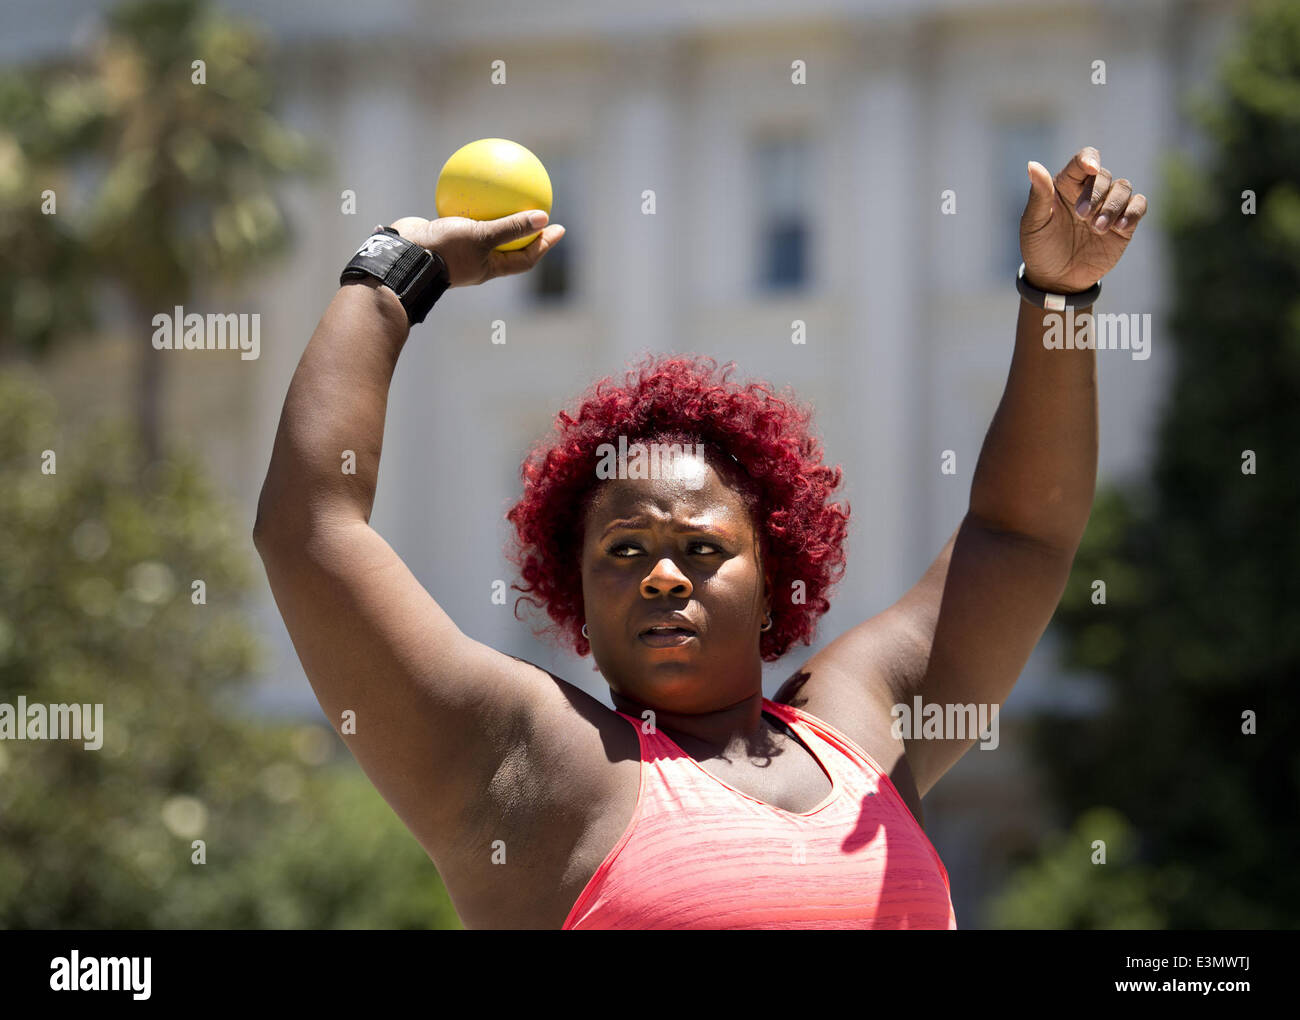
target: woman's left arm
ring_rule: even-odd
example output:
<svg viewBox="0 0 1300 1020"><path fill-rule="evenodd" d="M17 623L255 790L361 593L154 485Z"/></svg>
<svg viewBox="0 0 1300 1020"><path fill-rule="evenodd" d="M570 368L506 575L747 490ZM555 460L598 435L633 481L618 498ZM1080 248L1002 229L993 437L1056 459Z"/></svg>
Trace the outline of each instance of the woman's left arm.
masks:
<svg viewBox="0 0 1300 1020"><path fill-rule="evenodd" d="M957 717L947 706L971 706L986 719L1004 703L1056 609L1092 508L1097 464L1096 350L1047 348L1043 342L1051 313L1021 298L1014 353L1004 394L988 431L973 475L969 512L921 580L897 603L828 646L818 657L849 675L875 649L888 649L888 697L895 706L938 705L947 720ZM1113 179L1094 147L1084 147L1054 179L1041 164L1030 163L1031 192L1019 228L1027 282L1052 294L1085 292L1116 264L1146 210L1146 200L1123 178ZM923 737L903 733L909 767L922 796L974 743L979 735ZM1077 319L1092 307L1076 307L1072 315Z"/></svg>
<svg viewBox="0 0 1300 1020"><path fill-rule="evenodd" d="M1091 317L1092 305L1074 307L1071 320L1064 312L1047 311L1023 298L1019 304L1014 353L1004 394L985 439L972 482L969 513L974 522L993 531L1012 534L1073 556L1087 523L1094 496L1097 459L1096 350L1044 345L1049 329L1076 333L1084 315ZM1057 293L1083 292L1104 276L1119 260L1147 206L1125 178L1112 179L1094 148L1082 148L1052 182L1039 164L1030 164L1032 190L1021 222L1020 237L1026 280L1037 289Z"/></svg>
<svg viewBox="0 0 1300 1020"><path fill-rule="evenodd" d="M1014 353L1005 391L989 428L974 472L968 515L939 558L919 584L894 607L912 633L913 659L900 677L894 693L908 701L919 694L923 704L954 705L1001 707L1056 610L1091 511L1098 463L1096 350L1044 346L1051 313L1021 298ZM1084 147L1053 180L1041 164L1030 163L1031 192L1019 226L1026 281L1038 289L1054 293L1084 292L1116 265L1146 210L1146 199L1125 178L1113 178L1094 147ZM922 795L976 742L973 734L967 739L906 739L908 763ZM1074 308L1075 325L1093 310L1090 306Z"/></svg>

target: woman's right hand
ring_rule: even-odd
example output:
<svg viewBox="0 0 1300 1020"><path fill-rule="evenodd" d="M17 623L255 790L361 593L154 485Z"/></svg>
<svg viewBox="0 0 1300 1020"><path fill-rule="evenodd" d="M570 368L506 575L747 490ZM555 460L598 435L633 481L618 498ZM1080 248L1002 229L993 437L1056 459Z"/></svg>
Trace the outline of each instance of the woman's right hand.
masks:
<svg viewBox="0 0 1300 1020"><path fill-rule="evenodd" d="M532 268L539 260L565 233L562 225L547 225L537 238L524 248L510 251L494 251L496 246L535 233L549 218L544 211L529 210L494 220L482 221L459 217L443 217L432 220L415 217L403 217L390 224L403 238L437 253L446 264L451 287L476 285L499 276L517 274ZM541 222L529 223L529 216L542 216Z"/></svg>

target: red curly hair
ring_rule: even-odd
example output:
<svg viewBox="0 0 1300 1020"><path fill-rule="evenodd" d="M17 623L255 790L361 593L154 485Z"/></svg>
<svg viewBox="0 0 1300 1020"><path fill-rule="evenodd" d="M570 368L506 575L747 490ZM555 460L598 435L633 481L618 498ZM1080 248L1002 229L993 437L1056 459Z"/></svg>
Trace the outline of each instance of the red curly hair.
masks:
<svg viewBox="0 0 1300 1020"><path fill-rule="evenodd" d="M621 388L607 376L578 397L575 412L559 411L551 434L534 446L520 467L524 494L505 516L515 529L513 547L507 554L526 584L512 586L522 601L544 606L553 623L539 631L569 642L579 656L587 655L591 646L581 632L585 614L580 567L586 511L601 481L596 475L597 447L626 435L629 442L702 442L709 454L705 456L748 508L761 551L762 565L772 581L772 626L760 636L760 655L765 662L779 659L797 640L810 645L818 618L829 609L828 591L843 576L849 507L826 501L842 480L842 469L823 465L820 442L809 433L811 411L800 407L789 391L780 400L765 381L738 385L727 380L735 363L719 368L711 357L651 356L628 372ZM795 581L803 581L802 601L791 601Z"/></svg>

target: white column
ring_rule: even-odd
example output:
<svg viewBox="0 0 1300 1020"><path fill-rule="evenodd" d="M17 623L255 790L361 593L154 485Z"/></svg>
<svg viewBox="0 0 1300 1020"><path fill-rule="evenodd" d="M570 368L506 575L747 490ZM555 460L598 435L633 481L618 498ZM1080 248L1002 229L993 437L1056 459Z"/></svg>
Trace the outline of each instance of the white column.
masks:
<svg viewBox="0 0 1300 1020"><path fill-rule="evenodd" d="M674 99L681 70L672 39L652 38L612 42L603 87L609 96L596 131L590 237L593 248L593 298L612 361L622 364L643 349L666 350L675 347L678 301L673 265L680 259L683 194L675 175L680 142ZM642 214L642 193L647 190L655 191L655 215Z"/></svg>
<svg viewBox="0 0 1300 1020"><path fill-rule="evenodd" d="M850 570L856 592L865 592L868 608L876 612L901 596L940 547L925 550L924 472L938 470L938 451L928 449L927 410L919 404L926 339L919 312L925 296L918 276L927 219L938 207L925 192L929 178L922 161L917 37L910 23L865 27L847 55L841 115L843 143L836 155L845 207L832 226L836 292L845 296L842 406L847 409L849 430L860 438L857 456L845 461L847 486L853 507Z"/></svg>

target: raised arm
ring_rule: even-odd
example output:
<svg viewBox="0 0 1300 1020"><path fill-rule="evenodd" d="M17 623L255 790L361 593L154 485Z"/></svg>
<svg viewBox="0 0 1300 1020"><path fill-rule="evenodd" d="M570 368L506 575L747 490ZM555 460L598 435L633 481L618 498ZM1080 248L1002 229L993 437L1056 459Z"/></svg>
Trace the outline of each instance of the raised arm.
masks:
<svg viewBox="0 0 1300 1020"><path fill-rule="evenodd" d="M923 577L893 606L845 634L820 654L845 672L866 661L875 664L877 679L866 678L869 694L912 709L917 695L926 704L1001 707L1056 610L1091 511L1097 464L1096 350L1047 348L1044 343L1050 313L1022 298L1019 304L1014 351L1005 391L986 436L974 473L967 515ZM1113 180L1093 147L1082 148L1053 180L1041 164L1030 163L1031 193L1021 221L1020 239L1028 283L1041 290L1069 294L1088 289L1116 264L1146 209L1146 200L1123 179ZM976 741L968 739L904 739L908 764L922 797ZM1088 306L1073 308L1076 325L1093 309Z"/></svg>
<svg viewBox="0 0 1300 1020"><path fill-rule="evenodd" d="M916 653L898 674L897 693L901 701L920 695L924 703L1002 706L1056 610L1091 511L1097 466L1096 350L1049 347L1043 342L1049 328L1060 329L1065 320L1022 298L1019 306L1014 353L1005 392L987 434L974 475L968 514L939 559L895 608L913 632ZM1147 208L1144 195L1134 193L1128 180L1111 176L1094 147L1083 147L1053 179L1039 163L1029 164L1031 190L1021 222L1020 240L1027 282L1053 294L1084 291L1114 268ZM975 739L905 740L909 764L923 795L973 744ZM1092 315L1091 305L1073 309L1075 326Z"/></svg>
<svg viewBox="0 0 1300 1020"><path fill-rule="evenodd" d="M289 387L257 513L254 536L274 597L321 707L376 787L443 869L465 829L463 816L479 800L493 774L526 736L530 711L554 694L552 679L537 669L467 638L368 523L375 495L390 381L409 332L406 312L392 289L369 280L341 286L306 347ZM524 250L499 254L493 246L534 231L522 215L482 224L451 218L432 221L404 219L393 224L405 237L440 252L454 287L529 268L564 232L555 225ZM355 474L342 473L344 451L355 452Z"/></svg>

